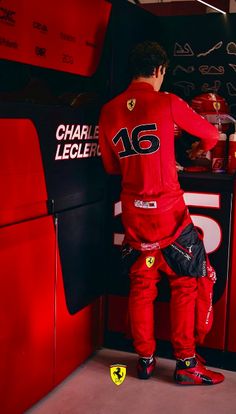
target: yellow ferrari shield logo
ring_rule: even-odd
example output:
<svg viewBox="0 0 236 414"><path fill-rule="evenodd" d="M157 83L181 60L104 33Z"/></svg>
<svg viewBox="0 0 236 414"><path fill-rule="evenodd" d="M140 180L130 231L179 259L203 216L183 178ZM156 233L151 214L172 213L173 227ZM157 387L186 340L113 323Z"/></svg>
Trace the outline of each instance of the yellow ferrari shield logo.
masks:
<svg viewBox="0 0 236 414"><path fill-rule="evenodd" d="M134 97L133 99L129 99L127 102L127 106L128 110L132 111L134 108L136 103L136 99Z"/></svg>
<svg viewBox="0 0 236 414"><path fill-rule="evenodd" d="M122 365L116 364L110 366L110 375L113 382L117 385L121 385L123 382L126 376L126 365Z"/></svg>
<svg viewBox="0 0 236 414"><path fill-rule="evenodd" d="M218 111L219 110L221 106L220 102L216 101L214 103L213 101L213 106L216 111Z"/></svg>
<svg viewBox="0 0 236 414"><path fill-rule="evenodd" d="M155 261L155 257L151 256L147 256L149 257L146 257L146 264L148 268L150 268L154 265Z"/></svg>

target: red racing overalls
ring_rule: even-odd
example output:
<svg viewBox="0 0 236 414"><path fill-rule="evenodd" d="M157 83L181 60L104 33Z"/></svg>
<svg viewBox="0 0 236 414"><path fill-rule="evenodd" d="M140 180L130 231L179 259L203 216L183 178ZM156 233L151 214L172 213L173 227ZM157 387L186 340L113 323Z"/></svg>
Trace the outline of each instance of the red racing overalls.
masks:
<svg viewBox="0 0 236 414"><path fill-rule="evenodd" d="M184 203L183 194L178 181L175 162L174 139L174 124L201 139L201 148L207 151L216 144L219 135L218 130L190 108L187 103L173 94L154 91L149 83L132 81L128 89L103 106L99 124L99 139L103 163L107 172L111 174L120 174L122 178L121 198L122 202L122 219L125 231L124 249L126 259L132 257L134 252L139 252L129 267L130 284L129 307L131 326L135 349L139 355L147 357L153 354L155 349L153 303L157 296L157 283L160 279L159 269L167 274L171 289L171 318L172 342L176 359L194 356L196 343L202 342L212 323L212 291L215 275L201 241L192 225L188 210Z"/></svg>

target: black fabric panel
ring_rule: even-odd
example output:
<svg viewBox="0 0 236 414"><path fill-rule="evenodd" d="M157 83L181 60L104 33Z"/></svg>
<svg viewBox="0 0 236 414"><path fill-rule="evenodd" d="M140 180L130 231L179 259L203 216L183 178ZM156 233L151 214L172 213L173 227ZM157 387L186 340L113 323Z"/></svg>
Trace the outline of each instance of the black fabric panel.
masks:
<svg viewBox="0 0 236 414"><path fill-rule="evenodd" d="M169 266L177 275L184 276L199 277L203 277L207 275L206 264L206 256L204 246L202 240L199 239L197 232L193 225L190 224L185 228L177 239L166 248L162 249L162 253L165 259Z"/></svg>
<svg viewBox="0 0 236 414"><path fill-rule="evenodd" d="M62 270L66 301L69 312L73 314L77 312L92 301L95 298L104 292L105 261L104 240L104 201L99 202L69 210L58 214L58 236L59 248Z"/></svg>

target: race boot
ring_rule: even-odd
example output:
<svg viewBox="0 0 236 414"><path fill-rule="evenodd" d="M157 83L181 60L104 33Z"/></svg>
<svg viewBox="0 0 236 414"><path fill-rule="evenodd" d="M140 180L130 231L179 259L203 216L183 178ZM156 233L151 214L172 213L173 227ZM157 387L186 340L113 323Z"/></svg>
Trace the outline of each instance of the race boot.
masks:
<svg viewBox="0 0 236 414"><path fill-rule="evenodd" d="M156 365L156 361L154 357L153 356L149 358L144 358L142 357L138 359L137 368L137 375L139 379L148 379L152 376Z"/></svg>
<svg viewBox="0 0 236 414"><path fill-rule="evenodd" d="M183 385L212 385L217 384L224 381L224 375L220 373L207 369L201 361L198 355L190 358L182 359L177 360L176 365L176 369L174 374L174 378L177 383Z"/></svg>

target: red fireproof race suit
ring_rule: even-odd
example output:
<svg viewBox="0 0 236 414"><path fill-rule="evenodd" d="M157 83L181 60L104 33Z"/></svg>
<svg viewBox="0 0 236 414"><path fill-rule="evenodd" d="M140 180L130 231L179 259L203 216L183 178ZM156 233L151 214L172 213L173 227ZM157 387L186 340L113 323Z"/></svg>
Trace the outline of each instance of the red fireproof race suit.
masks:
<svg viewBox="0 0 236 414"><path fill-rule="evenodd" d="M156 92L149 83L133 81L127 89L102 107L99 125L99 140L104 166L108 174L120 174L122 178L121 200L122 204L122 220L125 231L124 245L128 256L138 251L139 255L131 265L129 270L130 282L129 309L132 333L136 352L143 357L151 356L155 349L153 303L157 296L157 283L160 279L159 269L168 275L171 290L171 320L172 342L176 358L186 358L194 355L196 343L202 342L212 323L212 293L215 274L191 220L188 210L183 199L183 192L180 187L176 170L174 143L174 123L190 134L201 138L201 148L206 151L215 145L219 136L218 130L190 108L182 99L171 93Z"/></svg>

